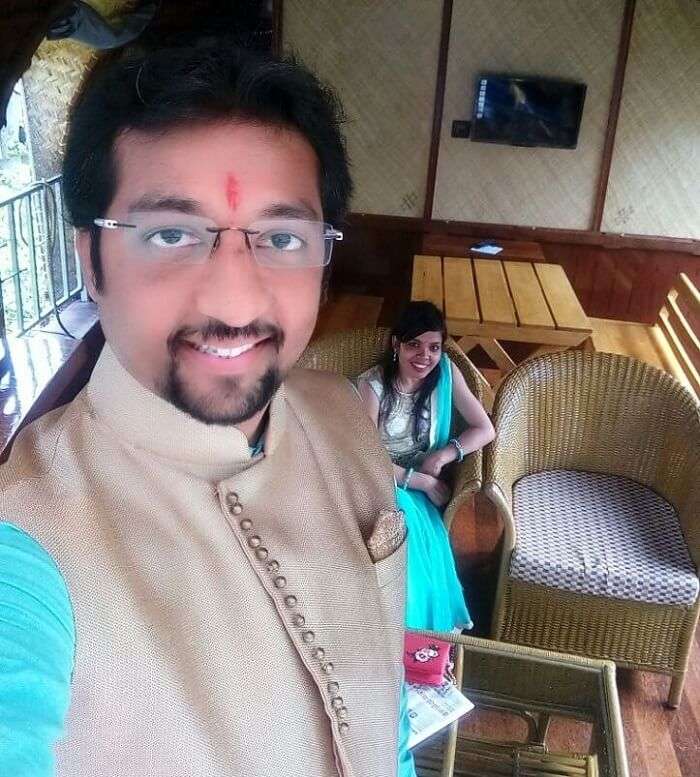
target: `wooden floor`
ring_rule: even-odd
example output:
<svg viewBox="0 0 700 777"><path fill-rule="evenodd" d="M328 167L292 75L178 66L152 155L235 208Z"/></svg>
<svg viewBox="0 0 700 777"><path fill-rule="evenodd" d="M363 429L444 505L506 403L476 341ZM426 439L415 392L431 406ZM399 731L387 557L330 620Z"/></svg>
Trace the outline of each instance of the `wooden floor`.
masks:
<svg viewBox="0 0 700 777"><path fill-rule="evenodd" d="M631 777L700 777L700 636L696 633L682 701L678 711L668 710L663 703L667 697L669 680L661 675L618 670L618 684ZM460 575L465 585L477 635L488 636L495 582L500 525L494 510L487 500L477 496L474 507L459 512L453 524L452 539ZM643 325L593 319L595 350L631 355L682 378L679 366L655 331ZM341 294L330 299L322 312L316 334L353 327L390 324L397 311L396 304L389 299L348 294ZM518 719L481 711L465 717L463 727L477 734L502 739L520 739L525 731L524 724ZM558 720L553 722L548 740L551 748L572 751L589 749L590 727L584 724Z"/></svg>

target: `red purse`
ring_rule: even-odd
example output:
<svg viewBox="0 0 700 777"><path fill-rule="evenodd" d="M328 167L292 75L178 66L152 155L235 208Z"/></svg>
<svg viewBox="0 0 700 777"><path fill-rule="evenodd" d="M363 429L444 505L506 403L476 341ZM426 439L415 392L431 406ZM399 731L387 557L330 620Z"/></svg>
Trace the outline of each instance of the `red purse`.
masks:
<svg viewBox="0 0 700 777"><path fill-rule="evenodd" d="M450 658L450 643L440 640L406 631L405 638L404 659L405 677L408 682L429 685L441 685L445 682Z"/></svg>

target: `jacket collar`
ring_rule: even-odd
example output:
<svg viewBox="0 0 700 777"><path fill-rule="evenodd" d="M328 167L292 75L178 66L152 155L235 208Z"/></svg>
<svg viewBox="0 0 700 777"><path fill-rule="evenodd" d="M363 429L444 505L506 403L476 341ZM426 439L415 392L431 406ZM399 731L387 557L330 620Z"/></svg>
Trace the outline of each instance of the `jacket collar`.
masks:
<svg viewBox="0 0 700 777"><path fill-rule="evenodd" d="M108 427L121 440L136 449L144 451L172 463L174 467L211 480L219 480L243 471L263 458L262 452L252 455L246 436L235 427L201 423L139 383L122 365L109 345L105 344L87 387L86 398L92 414ZM272 455L284 431L286 404L283 385L276 393L269 407L267 428L265 432L265 456Z"/></svg>

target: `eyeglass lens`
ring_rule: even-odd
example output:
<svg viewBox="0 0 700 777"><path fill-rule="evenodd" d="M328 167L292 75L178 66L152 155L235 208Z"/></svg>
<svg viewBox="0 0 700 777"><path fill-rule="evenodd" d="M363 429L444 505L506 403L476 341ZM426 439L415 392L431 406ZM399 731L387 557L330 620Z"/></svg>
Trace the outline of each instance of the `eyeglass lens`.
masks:
<svg viewBox="0 0 700 777"><path fill-rule="evenodd" d="M134 227L115 230L125 243L124 248L132 256L146 262L177 264L198 263L207 261L215 247L219 246L223 235L230 229L218 227L213 221L196 217L184 217L180 214L132 214L124 221ZM333 228L323 223L296 219L263 219L250 224L244 229L238 230L245 234L246 241L258 264L271 267L315 267L327 265L330 260L334 239L328 234Z"/></svg>

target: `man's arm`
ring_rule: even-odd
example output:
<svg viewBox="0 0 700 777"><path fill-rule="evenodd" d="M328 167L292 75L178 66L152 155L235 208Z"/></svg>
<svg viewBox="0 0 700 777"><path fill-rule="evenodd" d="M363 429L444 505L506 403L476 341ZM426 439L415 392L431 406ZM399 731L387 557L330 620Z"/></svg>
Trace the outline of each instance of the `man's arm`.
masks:
<svg viewBox="0 0 700 777"><path fill-rule="evenodd" d="M0 774L46 777L54 774L54 744L61 737L69 702L75 643L74 619L66 585L53 559L32 537L9 523L0 523Z"/></svg>

